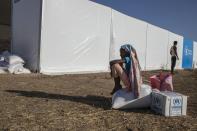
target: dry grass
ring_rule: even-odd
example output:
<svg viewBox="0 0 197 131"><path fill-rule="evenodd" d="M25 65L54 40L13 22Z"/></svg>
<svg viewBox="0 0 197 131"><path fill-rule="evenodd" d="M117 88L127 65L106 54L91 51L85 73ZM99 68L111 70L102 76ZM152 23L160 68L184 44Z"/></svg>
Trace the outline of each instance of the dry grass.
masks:
<svg viewBox="0 0 197 131"><path fill-rule="evenodd" d="M196 130L197 128L197 71L178 71L174 78L174 82L175 90L186 95L190 95L188 102L188 115L185 117L171 117L167 118L156 114L149 109L139 109L120 111L111 109L111 99L110 92L113 86L113 82L108 74L75 75L55 76L46 76L38 74L24 75L0 75L0 79L1 83L0 88L0 130L7 131L5 130L22 131L36 131L38 130L45 131L82 130L145 130L143 131L152 130ZM146 72L143 77L147 79L147 77L158 72Z"/></svg>

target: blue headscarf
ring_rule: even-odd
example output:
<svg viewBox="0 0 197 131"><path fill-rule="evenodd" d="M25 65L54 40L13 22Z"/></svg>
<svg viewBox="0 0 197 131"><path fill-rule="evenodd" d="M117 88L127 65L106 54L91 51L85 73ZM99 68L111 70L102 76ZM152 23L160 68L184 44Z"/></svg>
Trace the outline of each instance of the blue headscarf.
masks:
<svg viewBox="0 0 197 131"><path fill-rule="evenodd" d="M136 51L133 47L133 46L129 44L124 44L126 45L122 45L120 49L122 49L128 54L129 54L130 57L131 52L136 52Z"/></svg>
<svg viewBox="0 0 197 131"><path fill-rule="evenodd" d="M132 45L128 44L125 44L121 46L120 49L123 49L126 53L127 56L131 57L131 52L135 53L138 63L139 69L141 69L138 58L137 53L135 49Z"/></svg>

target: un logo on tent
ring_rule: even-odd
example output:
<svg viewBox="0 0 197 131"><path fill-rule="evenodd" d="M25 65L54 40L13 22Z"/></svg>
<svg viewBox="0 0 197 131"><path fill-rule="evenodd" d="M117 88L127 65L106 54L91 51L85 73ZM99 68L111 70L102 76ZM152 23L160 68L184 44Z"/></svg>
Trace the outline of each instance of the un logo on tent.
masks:
<svg viewBox="0 0 197 131"><path fill-rule="evenodd" d="M191 50L187 48L185 50L185 55L187 56L191 56L192 54L192 50Z"/></svg>

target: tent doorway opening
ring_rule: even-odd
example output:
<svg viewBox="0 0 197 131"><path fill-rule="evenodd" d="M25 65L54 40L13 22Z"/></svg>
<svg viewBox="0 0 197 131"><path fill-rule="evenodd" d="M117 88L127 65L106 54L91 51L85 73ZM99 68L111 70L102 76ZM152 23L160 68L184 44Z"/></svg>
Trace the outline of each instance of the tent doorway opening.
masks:
<svg viewBox="0 0 197 131"><path fill-rule="evenodd" d="M11 49L11 0L0 0L0 52L6 51L10 51Z"/></svg>

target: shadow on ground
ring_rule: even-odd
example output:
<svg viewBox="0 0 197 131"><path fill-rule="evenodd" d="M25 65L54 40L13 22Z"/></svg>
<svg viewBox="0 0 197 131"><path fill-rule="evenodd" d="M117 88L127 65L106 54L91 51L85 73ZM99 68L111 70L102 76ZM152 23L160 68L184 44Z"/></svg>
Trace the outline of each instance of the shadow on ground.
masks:
<svg viewBox="0 0 197 131"><path fill-rule="evenodd" d="M6 92L17 94L19 96L31 97L38 98L52 99L61 100L66 100L76 102L78 102L92 106L96 108L103 108L105 110L110 110L111 108L111 97L97 96L92 95L82 96L72 96L56 94L52 94L44 92L38 91L30 91L12 90L6 90ZM145 108L141 109L123 109L119 111L127 112L131 112L145 114L155 114L148 108Z"/></svg>
<svg viewBox="0 0 197 131"><path fill-rule="evenodd" d="M6 92L13 93L15 93L20 96L30 97L41 98L51 99L62 100L67 100L71 101L78 102L92 106L98 108L104 108L102 109L107 110L111 109L111 99L110 97L98 96L91 95L83 96L72 96L56 94L52 94L38 91L29 91L13 90L6 90Z"/></svg>

